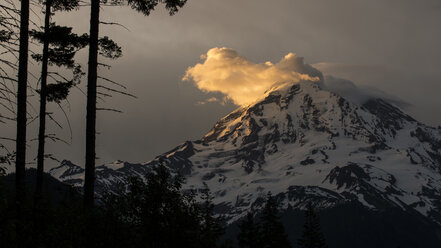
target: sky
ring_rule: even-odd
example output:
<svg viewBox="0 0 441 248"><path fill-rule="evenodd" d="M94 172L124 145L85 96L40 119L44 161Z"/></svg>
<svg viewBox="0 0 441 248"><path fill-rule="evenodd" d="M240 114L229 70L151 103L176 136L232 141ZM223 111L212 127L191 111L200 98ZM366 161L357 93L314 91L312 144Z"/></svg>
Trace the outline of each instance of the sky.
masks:
<svg viewBox="0 0 441 248"><path fill-rule="evenodd" d="M282 67L285 61L313 67L325 74L347 79L359 86L374 88L407 103L402 109L418 120L433 126L441 125L441 45L441 29L441 3L436 0L223 0L188 0L187 4L175 15L170 17L160 4L150 16L143 16L126 6L118 7L102 6L100 19L105 22L118 22L123 26L101 25L101 34L109 36L123 48L123 57L114 61L105 61L113 65L111 69L100 68L99 73L127 86L130 93L137 95L136 99L119 95L98 104L103 107L117 108L124 113L99 112L97 122L97 164L120 160L132 162L146 162L185 141L198 139L210 130L216 121L241 105L250 102L241 90L251 85L235 77L228 85L215 83L216 75L196 68L211 68L208 59L220 54L243 62L249 75L261 74L263 78L276 78L286 74L289 79L296 80L303 73L289 74L289 67ZM85 124L85 95L79 90L73 89L68 104L64 104L73 134L56 105L50 105L51 111L56 112L63 129L51 124L50 131L67 140L69 144L49 142L47 150L60 160L67 159L79 165L84 164ZM88 32L89 7L82 7L78 12L58 13L54 18L58 24L71 25L77 33ZM36 142L32 140L27 159L31 164L36 156ZM28 130L29 141L37 136L36 124L30 124ZM13 125L2 126L1 130L13 137L16 133ZM87 50L78 53L78 61L87 66ZM32 64L30 69L38 72L38 65ZM58 165L56 161L49 161L49 167ZM257 94L263 89L258 89L252 94ZM80 88L84 90L85 80Z"/></svg>

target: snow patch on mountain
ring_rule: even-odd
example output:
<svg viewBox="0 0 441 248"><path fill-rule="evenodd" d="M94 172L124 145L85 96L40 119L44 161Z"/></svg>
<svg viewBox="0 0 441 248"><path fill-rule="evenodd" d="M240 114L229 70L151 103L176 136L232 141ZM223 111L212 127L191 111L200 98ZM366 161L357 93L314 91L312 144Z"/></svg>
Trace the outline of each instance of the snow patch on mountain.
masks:
<svg viewBox="0 0 441 248"><path fill-rule="evenodd" d="M252 104L241 107L217 122L210 132L197 141L187 141L171 151L143 164L132 164L119 161L97 167L97 196L109 191L117 192L116 185L125 183L129 176L143 176L155 165L162 164L186 177L185 189L201 190L207 184L215 197L216 211L231 222L242 216L251 209L260 209L268 192L272 192L284 208L304 208L308 202L326 208L353 201L357 201L374 210L396 207L417 212L441 224L441 130L424 125L401 111L398 107L381 98L367 98L362 101L348 99L324 87L322 83L301 82L294 84L278 84L266 92L263 98ZM50 171L53 176L75 186L82 186L83 169L65 161L60 166Z"/></svg>

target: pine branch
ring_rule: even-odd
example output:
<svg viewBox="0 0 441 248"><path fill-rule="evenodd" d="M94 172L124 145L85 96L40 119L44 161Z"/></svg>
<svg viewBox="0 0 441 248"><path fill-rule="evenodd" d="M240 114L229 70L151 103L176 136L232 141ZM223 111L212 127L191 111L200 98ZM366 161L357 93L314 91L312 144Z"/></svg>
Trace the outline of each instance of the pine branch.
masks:
<svg viewBox="0 0 441 248"><path fill-rule="evenodd" d="M127 89L127 87L122 84L118 83L117 82L107 78L99 76L96 77L100 79L101 79L107 82L109 82L120 87L124 89Z"/></svg>
<svg viewBox="0 0 441 248"><path fill-rule="evenodd" d="M61 103L57 103L57 104L63 113L67 122L69 128L70 134L70 139L72 142L73 138L73 133L71 124L67 114L63 108L60 104Z"/></svg>
<svg viewBox="0 0 441 248"><path fill-rule="evenodd" d="M121 110L108 108L98 108L95 110L100 111L108 111L112 112L123 113Z"/></svg>
<svg viewBox="0 0 441 248"><path fill-rule="evenodd" d="M132 94L117 90L107 87L100 85L98 85L97 88L101 88L109 91L117 93L131 97L136 99L137 97L133 95Z"/></svg>
<svg viewBox="0 0 441 248"><path fill-rule="evenodd" d="M119 26L127 30L128 31L130 31L127 27L119 23L111 22L100 21L100 24L107 25L114 25Z"/></svg>

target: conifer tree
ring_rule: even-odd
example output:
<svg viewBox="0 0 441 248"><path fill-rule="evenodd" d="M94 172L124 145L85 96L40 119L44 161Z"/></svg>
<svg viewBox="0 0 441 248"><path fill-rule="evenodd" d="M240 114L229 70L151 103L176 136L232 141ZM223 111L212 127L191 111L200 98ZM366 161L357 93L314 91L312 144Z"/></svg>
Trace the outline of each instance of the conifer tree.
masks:
<svg viewBox="0 0 441 248"><path fill-rule="evenodd" d="M88 42L88 35L79 36L71 32L71 28L58 26L50 22L51 17L53 14L53 10L60 10L69 11L77 8L79 4L79 0L48 0L44 1L45 13L43 32L31 30L30 36L43 44L43 50L42 54L33 54L32 57L36 60L42 62L42 66L39 91L40 97L39 126L38 143L37 166L36 193L36 200L41 196L44 167L46 128L46 105L47 101L52 101L59 102L67 97L68 90L78 81L82 74L79 66L75 66L73 58L78 50L86 46ZM57 74L53 75L59 77L56 84L47 84L48 74L48 64L54 64L58 66L64 66L73 71L74 75L73 80L68 80Z"/></svg>
<svg viewBox="0 0 441 248"><path fill-rule="evenodd" d="M201 247L217 247L218 242L220 237L224 234L225 230L221 224L221 217L214 217L214 205L212 201L213 197L207 185L205 183L201 198L203 201L201 208L201 223L202 221L200 243Z"/></svg>
<svg viewBox="0 0 441 248"><path fill-rule="evenodd" d="M260 229L259 224L255 222L255 218L251 212L248 212L246 216L243 221L239 224L239 232L237 238L239 248L259 248L261 247L260 238Z"/></svg>
<svg viewBox="0 0 441 248"><path fill-rule="evenodd" d="M107 211L129 225L131 229L130 231L133 235L131 239L134 247L200 247L199 242L200 232L203 228L200 207L196 202L194 198L194 194L182 194L181 190L183 179L180 175L173 176L166 167L159 165L146 175L146 182L139 178L131 178L128 185L128 190L121 194L117 195L111 195L105 200L105 204ZM215 247L212 243L205 247Z"/></svg>
<svg viewBox="0 0 441 248"><path fill-rule="evenodd" d="M87 209L93 207L94 197L95 165L96 154L95 150L96 140L96 136L97 86L97 81L98 77L97 73L98 63L100 11L100 5L102 0L91 0L90 31L90 39L88 68L87 99L86 130L86 154L84 192L84 204ZM187 0L103 0L104 3L110 2L111 4L120 5L127 3L133 9L147 16L151 13L159 3L164 4L170 15L175 14L178 10L184 6Z"/></svg>
<svg viewBox="0 0 441 248"><path fill-rule="evenodd" d="M260 218L261 224L260 236L261 238L260 242L263 248L290 248L291 246L284 229L283 225L279 219L279 214L278 207L276 201L269 192Z"/></svg>
<svg viewBox="0 0 441 248"><path fill-rule="evenodd" d="M45 153L46 123L46 106L47 102L54 102L58 104L67 98L70 88L80 83L81 78L84 74L80 65L75 62L74 58L77 52L85 47L89 44L89 34L78 35L72 32L72 27L60 26L50 22L51 17L55 11L70 11L79 7L79 0L47 0L45 3L45 24L43 28L44 31L31 30L30 34L32 38L43 44L43 50L42 54L33 54L32 58L42 63L41 79L40 84L40 100L39 123L36 190L36 200L41 195L43 179ZM114 59L122 55L120 46L106 36L99 39L99 44L100 54L107 58ZM65 77L61 72L56 71L48 72L50 66L62 67L72 72L72 78ZM49 76L55 82L48 84Z"/></svg>
<svg viewBox="0 0 441 248"><path fill-rule="evenodd" d="M26 154L26 139L27 135L26 131L27 119L27 98L28 76L28 59L29 37L29 21L30 5L29 0L21 0L20 17L19 50L18 78L17 95L16 124L17 122L16 137L16 156L15 160L16 166L15 170L16 174L16 201L18 218L21 219L21 206L23 203L25 196L25 176ZM22 230L20 230L20 223L17 227L17 236L20 240Z"/></svg>
<svg viewBox="0 0 441 248"><path fill-rule="evenodd" d="M321 231L319 218L311 204L308 204L305 214L306 220L304 225L304 229L303 233L301 237L297 242L300 248L325 248L327 247L325 239L323 234Z"/></svg>

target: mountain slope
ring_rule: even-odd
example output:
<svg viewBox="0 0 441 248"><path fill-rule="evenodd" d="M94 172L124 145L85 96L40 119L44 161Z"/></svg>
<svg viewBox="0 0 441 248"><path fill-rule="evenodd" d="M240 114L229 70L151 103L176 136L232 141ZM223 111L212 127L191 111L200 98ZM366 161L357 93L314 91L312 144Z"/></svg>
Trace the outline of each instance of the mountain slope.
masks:
<svg viewBox="0 0 441 248"><path fill-rule="evenodd" d="M273 192L284 209L301 209L310 201L324 209L352 202L358 202L372 210L396 208L423 215L441 225L441 130L427 126L417 121L386 101L379 98L357 103L325 89L321 83L302 82L297 84L280 84L269 90L262 99L248 106L239 108L216 123L212 130L200 140L187 142L147 163L133 164L119 161L97 167L97 196L106 191L118 192L117 184L124 183L127 176L141 176L154 165L163 164L187 177L186 188L198 190L206 183L215 196L216 210L231 223L242 216L250 209L259 209L268 191ZM83 169L65 160L60 166L51 170L51 174L62 181L77 186L82 186Z"/></svg>

